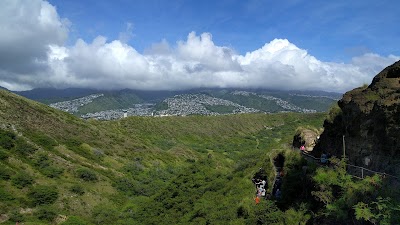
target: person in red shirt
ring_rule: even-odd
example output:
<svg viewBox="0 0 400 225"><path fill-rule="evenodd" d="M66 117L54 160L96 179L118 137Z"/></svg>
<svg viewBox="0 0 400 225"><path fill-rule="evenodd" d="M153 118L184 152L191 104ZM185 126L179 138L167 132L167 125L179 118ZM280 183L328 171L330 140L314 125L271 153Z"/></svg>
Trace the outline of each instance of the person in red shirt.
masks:
<svg viewBox="0 0 400 225"><path fill-rule="evenodd" d="M260 203L260 199L258 195L254 198L256 204L259 204Z"/></svg>

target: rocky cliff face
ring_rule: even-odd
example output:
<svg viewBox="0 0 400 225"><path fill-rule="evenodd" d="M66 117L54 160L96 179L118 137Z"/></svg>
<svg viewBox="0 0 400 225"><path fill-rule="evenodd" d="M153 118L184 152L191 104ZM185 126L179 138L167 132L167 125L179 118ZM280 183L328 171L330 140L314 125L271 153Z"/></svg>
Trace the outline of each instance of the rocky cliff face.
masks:
<svg viewBox="0 0 400 225"><path fill-rule="evenodd" d="M302 145L304 146L306 151L309 152L313 151L317 142L318 142L319 136L321 132L317 130L310 129L304 128L298 128L295 135L293 139L292 146L296 148L300 148Z"/></svg>
<svg viewBox="0 0 400 225"><path fill-rule="evenodd" d="M321 135L319 142L314 150L314 154L318 156L323 150L340 157L343 155L343 136L344 134L346 156L351 164L366 167L374 170L393 174L400 175L400 60L394 64L386 68L375 77L370 85L355 89L344 94L342 99L338 102L339 108L334 115L332 115L331 120L326 120L324 124L324 131Z"/></svg>

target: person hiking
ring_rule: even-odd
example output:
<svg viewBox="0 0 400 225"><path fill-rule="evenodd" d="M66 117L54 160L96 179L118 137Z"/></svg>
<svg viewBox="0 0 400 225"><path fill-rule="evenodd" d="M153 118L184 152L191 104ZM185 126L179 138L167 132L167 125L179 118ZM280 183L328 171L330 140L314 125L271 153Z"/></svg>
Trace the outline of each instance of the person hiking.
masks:
<svg viewBox="0 0 400 225"><path fill-rule="evenodd" d="M329 153L327 153L327 165L330 166L330 162L331 154Z"/></svg>
<svg viewBox="0 0 400 225"><path fill-rule="evenodd" d="M279 199L281 198L281 193L280 189L277 189L275 195L276 198Z"/></svg>
<svg viewBox="0 0 400 225"><path fill-rule="evenodd" d="M262 187L261 196L265 198L266 190L263 188Z"/></svg>
<svg viewBox="0 0 400 225"><path fill-rule="evenodd" d="M324 151L323 154L321 156L320 160L321 164L326 165L328 161L328 157L326 153Z"/></svg>
<svg viewBox="0 0 400 225"><path fill-rule="evenodd" d="M264 189L260 187L257 189L257 196L260 196L258 197L262 196L262 193Z"/></svg>
<svg viewBox="0 0 400 225"><path fill-rule="evenodd" d="M276 187L279 188L280 188L280 187L282 183L282 178L279 176L277 176L275 182Z"/></svg>
<svg viewBox="0 0 400 225"><path fill-rule="evenodd" d="M266 183L265 179L264 181L263 179L259 184L259 186L264 189L265 189Z"/></svg>
<svg viewBox="0 0 400 225"><path fill-rule="evenodd" d="M254 184L255 184L256 189L258 189L260 184L260 180L258 179L256 179Z"/></svg>
<svg viewBox="0 0 400 225"><path fill-rule="evenodd" d="M257 196L254 198L256 205L260 203L260 199L259 196Z"/></svg>

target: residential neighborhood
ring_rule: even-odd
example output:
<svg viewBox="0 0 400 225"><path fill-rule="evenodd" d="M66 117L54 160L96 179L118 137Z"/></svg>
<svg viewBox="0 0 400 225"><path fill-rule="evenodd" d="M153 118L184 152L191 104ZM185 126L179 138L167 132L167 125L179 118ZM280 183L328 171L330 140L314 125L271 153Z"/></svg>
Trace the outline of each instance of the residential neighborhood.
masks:
<svg viewBox="0 0 400 225"><path fill-rule="evenodd" d="M189 94L185 95L177 95L172 98L168 98L163 101L168 104L168 109L160 111L158 114L161 115L181 115L181 116L197 114L204 115L219 115L220 113L215 112L208 110L206 106L230 106L235 107L230 114L241 113L254 113L259 112L259 110L245 107L233 102L224 99L216 98L203 94ZM229 114L228 112L224 114Z"/></svg>
<svg viewBox="0 0 400 225"><path fill-rule="evenodd" d="M114 120L129 116L177 116L200 115L222 115L229 114L252 113L257 113L261 112L266 113L271 113L268 111L261 111L258 109L244 106L240 104L224 99L211 96L206 94L198 93L194 94L182 94L167 98L158 103L149 103L133 104L129 107L121 109L113 109L83 114L79 116L84 119L109 120ZM229 95L241 95L250 99L253 97L262 98L272 102L284 110L280 112L290 112L313 113L318 112L314 109L310 109L302 108L280 98L268 95L258 94L253 92L243 91L231 91ZM96 98L100 98L104 96L104 94L94 94L84 97L68 101L59 102L51 104L49 106L74 114L79 115L79 108L85 105L93 102Z"/></svg>
<svg viewBox="0 0 400 225"><path fill-rule="evenodd" d="M149 104L134 104L134 107L126 109L120 109L103 111L92 113L88 113L84 115L81 116L81 118L86 119L108 120L114 120L119 119L124 117L124 113L127 116L153 116L153 108L154 104L153 104L147 103Z"/></svg>
<svg viewBox="0 0 400 225"><path fill-rule="evenodd" d="M51 105L49 106L63 111L72 113L77 112L78 112L78 108L84 105L91 103L96 98L104 96L104 94L94 94L87 96L69 101L66 101L49 104Z"/></svg>

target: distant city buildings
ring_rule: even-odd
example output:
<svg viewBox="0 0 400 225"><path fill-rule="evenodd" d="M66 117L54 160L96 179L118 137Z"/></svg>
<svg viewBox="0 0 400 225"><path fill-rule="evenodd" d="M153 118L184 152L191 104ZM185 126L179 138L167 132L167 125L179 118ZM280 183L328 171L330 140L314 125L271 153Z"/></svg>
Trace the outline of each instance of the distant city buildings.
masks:
<svg viewBox="0 0 400 225"><path fill-rule="evenodd" d="M128 116L152 116L153 114L153 106L156 104L151 104L147 103L149 104L134 104L132 108L125 109L121 109L102 111L97 112L93 113L88 113L84 115L81 116L81 118L86 119L109 120L114 120L127 117Z"/></svg>
<svg viewBox="0 0 400 225"><path fill-rule="evenodd" d="M125 109L119 109L102 111L81 115L81 118L86 119L109 120L114 120L124 118L128 116L176 116L199 115L220 115L229 114L252 113L258 113L263 111L241 105L231 101L214 97L204 94L183 94L168 98L167 98L161 102L165 105L164 109L156 110L156 105L152 103L138 104L133 104L132 107ZM306 113L315 113L317 110L302 108L276 97L265 95L260 95L252 92L242 91L232 91L231 95L242 95L248 97L252 95L272 101L285 110L282 112L287 112L292 111ZM103 94L94 94L88 96L76 99L70 101L66 101L50 104L51 107L75 114L79 112L79 108L90 103L95 99L104 96ZM216 108L214 107L222 109L220 110L212 110Z"/></svg>
<svg viewBox="0 0 400 225"><path fill-rule="evenodd" d="M73 113L78 112L78 108L87 104L91 103L96 98L104 96L104 94L94 94L80 98L68 101L59 102L50 104L49 106L63 111Z"/></svg>
<svg viewBox="0 0 400 225"><path fill-rule="evenodd" d="M178 95L171 98L168 98L162 101L168 105L168 109L157 112L158 115L177 115L182 116L198 114L201 115L220 115L221 113L210 111L212 110L207 109L207 106L229 106L234 108L231 112L222 113L225 114L252 113L260 112L259 110L251 108L246 107L230 101L218 98L216 98L203 94L187 94L185 95Z"/></svg>

